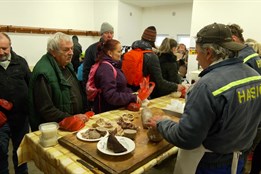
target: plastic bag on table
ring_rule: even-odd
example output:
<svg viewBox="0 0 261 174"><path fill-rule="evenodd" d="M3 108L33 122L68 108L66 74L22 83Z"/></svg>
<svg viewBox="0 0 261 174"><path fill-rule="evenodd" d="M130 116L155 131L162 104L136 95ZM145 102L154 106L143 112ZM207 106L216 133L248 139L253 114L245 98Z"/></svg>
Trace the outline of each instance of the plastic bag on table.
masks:
<svg viewBox="0 0 261 174"><path fill-rule="evenodd" d="M144 77L142 82L140 84L140 89L138 91L138 97L142 100L144 100L148 98L152 92L155 86L155 83L154 82L150 82L149 79L149 75L148 77Z"/></svg>
<svg viewBox="0 0 261 174"><path fill-rule="evenodd" d="M74 116L69 116L71 117L67 117L63 119L63 120L59 122L59 126L61 130L62 129L68 131L77 131L84 127L85 125L84 121L79 118L80 117Z"/></svg>

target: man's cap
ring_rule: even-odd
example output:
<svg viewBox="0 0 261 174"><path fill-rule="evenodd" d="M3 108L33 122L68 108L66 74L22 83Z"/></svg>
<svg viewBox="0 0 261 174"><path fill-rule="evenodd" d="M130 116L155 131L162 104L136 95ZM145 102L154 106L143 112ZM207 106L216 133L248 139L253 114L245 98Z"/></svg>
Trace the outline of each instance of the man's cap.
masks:
<svg viewBox="0 0 261 174"><path fill-rule="evenodd" d="M196 43L202 44L209 43L214 43L219 45L223 47L233 51L237 51L242 50L245 46L244 44L238 43L233 41L232 36L231 29L230 31L229 27L223 24L220 24L215 23L208 25L201 29L197 34L197 38Z"/></svg>
<svg viewBox="0 0 261 174"><path fill-rule="evenodd" d="M145 40L151 42L155 42L156 40L156 34L157 36L156 28L153 26L149 26L149 27L145 29L143 33L141 38L143 39L141 40Z"/></svg>
<svg viewBox="0 0 261 174"><path fill-rule="evenodd" d="M107 32L109 31L110 32L114 32L114 29L112 25L107 22L103 22L105 23L102 23L100 31L100 34L104 34L102 33Z"/></svg>

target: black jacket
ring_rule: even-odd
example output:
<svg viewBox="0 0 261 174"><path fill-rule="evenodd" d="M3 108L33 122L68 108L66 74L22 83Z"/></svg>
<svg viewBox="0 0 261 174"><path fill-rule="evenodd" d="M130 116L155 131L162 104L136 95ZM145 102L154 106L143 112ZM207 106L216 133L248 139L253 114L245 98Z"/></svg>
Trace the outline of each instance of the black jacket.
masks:
<svg viewBox="0 0 261 174"><path fill-rule="evenodd" d="M78 70L78 68L80 64L80 58L82 51L82 47L79 42L74 41L73 50L73 55L71 63L73 64L74 71L77 72Z"/></svg>
<svg viewBox="0 0 261 174"><path fill-rule="evenodd" d="M11 52L11 60L9 65L7 69L5 70L1 65L0 68L0 98L6 99L7 100L13 103L13 107L11 111L7 114L6 115L8 119L9 124L15 124L20 123L22 124L28 116L29 111L28 110L28 89L29 81L31 74L30 70L26 61L26 60L12 51Z"/></svg>
<svg viewBox="0 0 261 174"><path fill-rule="evenodd" d="M166 95L172 92L177 91L177 84L172 82L166 81L168 80L163 79L160 65L158 57L155 53L151 52L150 53L146 53L144 54L143 67L143 75L146 76L150 75L150 81L155 82L155 87L151 95L151 98L156 98L161 96ZM152 46L147 42L142 40L137 40L139 41L135 41L132 45L132 49L139 48L143 50L152 50Z"/></svg>
<svg viewBox="0 0 261 174"><path fill-rule="evenodd" d="M92 66L95 62L97 55L97 47L100 42L102 42L102 37L98 42L94 43L87 48L85 52L85 57L83 61L83 84L87 84L85 83L87 82L89 73Z"/></svg>
<svg viewBox="0 0 261 174"><path fill-rule="evenodd" d="M178 65L177 58L174 54L170 52L171 53L162 53L159 55L159 59L162 73L163 78L168 81L178 83L178 84L181 83L181 79L178 73Z"/></svg>

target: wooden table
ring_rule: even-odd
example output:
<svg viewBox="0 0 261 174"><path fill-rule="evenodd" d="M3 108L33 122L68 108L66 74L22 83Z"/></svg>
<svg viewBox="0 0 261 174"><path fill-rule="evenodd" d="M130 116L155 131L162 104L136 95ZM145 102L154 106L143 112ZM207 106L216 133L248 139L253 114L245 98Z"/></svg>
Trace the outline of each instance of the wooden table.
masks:
<svg viewBox="0 0 261 174"><path fill-rule="evenodd" d="M70 174L74 173L79 174L92 173L91 171L75 160L80 158L94 165L99 168L99 170L105 173L142 173L148 170L168 157L177 153L177 148L168 143L164 140L158 143L154 143L148 142L145 132L139 131L140 136L137 136L135 141L136 147L132 153L119 157L111 157L100 153L96 148L96 143L88 143L79 141L73 133L61 131L59 129L58 134L60 138L60 143L52 147L44 148L39 144L39 138L41 134L39 131L28 133L24 138L17 152L18 156L19 164L33 160L38 168L45 173L56 174ZM139 114L137 113L120 109L103 113L96 115L88 121L85 128L89 127L94 123L97 118L95 117L102 118L102 117L113 120L125 113ZM149 107L163 108L170 103L171 97L165 96L150 101ZM75 144L79 143L80 150L76 150L75 148L70 148L70 144ZM91 158L96 155L96 159ZM71 143L65 143L66 141Z"/></svg>

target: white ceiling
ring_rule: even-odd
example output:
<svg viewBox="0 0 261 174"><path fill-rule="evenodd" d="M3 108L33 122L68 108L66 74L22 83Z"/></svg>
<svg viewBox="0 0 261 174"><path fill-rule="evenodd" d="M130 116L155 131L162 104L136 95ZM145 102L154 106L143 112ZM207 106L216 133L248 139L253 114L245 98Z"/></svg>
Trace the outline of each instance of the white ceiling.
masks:
<svg viewBox="0 0 261 174"><path fill-rule="evenodd" d="M140 7L147 7L164 6L175 5L183 3L193 3L193 0L120 0L123 2Z"/></svg>

